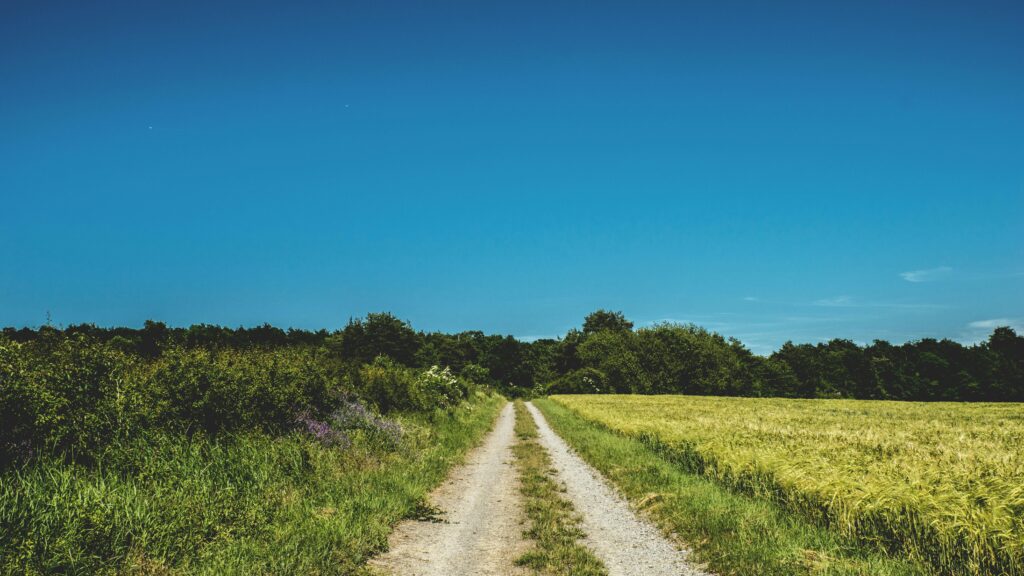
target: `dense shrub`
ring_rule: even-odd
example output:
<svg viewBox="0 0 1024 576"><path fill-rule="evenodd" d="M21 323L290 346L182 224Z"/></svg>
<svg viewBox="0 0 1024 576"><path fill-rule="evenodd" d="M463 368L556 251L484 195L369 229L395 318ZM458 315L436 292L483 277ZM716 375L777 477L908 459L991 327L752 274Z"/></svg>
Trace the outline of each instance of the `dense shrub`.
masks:
<svg viewBox="0 0 1024 576"><path fill-rule="evenodd" d="M293 425L296 413L305 410L314 417L329 412L338 401L340 390L316 351L303 348L283 348L273 351L255 350L217 350L175 348L164 352L145 373L145 388L152 399L151 414L153 422L161 428L187 432L199 430L214 434L224 430L261 430L279 433Z"/></svg>
<svg viewBox="0 0 1024 576"><path fill-rule="evenodd" d="M396 363L386 356L379 356L370 364L364 365L358 372L358 382L354 387L360 396L366 399L382 412L401 411L432 411L437 409L446 410L451 409L470 396L475 387L474 383L463 377L456 376L449 368L441 368L434 366L422 371L407 368Z"/></svg>
<svg viewBox="0 0 1024 576"><path fill-rule="evenodd" d="M463 366L459 371L459 375L460 377L473 383L480 384L490 381L490 374L488 369L475 363L470 363Z"/></svg>
<svg viewBox="0 0 1024 576"><path fill-rule="evenodd" d="M20 344L0 337L0 439L0 464L44 450L61 452L78 459L86 459L95 447L104 445L116 435L125 433L138 422L142 403L135 381L137 363L130 357L83 335L67 337L59 335L50 338Z"/></svg>
<svg viewBox="0 0 1024 576"><path fill-rule="evenodd" d="M305 411L316 417L330 413L344 397L321 352L307 347L285 347L273 350L251 348L214 350L169 347L152 362L124 352L118 340L104 343L88 335L55 333L22 344L0 336L0 455L0 466L40 453L62 454L78 461L89 461L95 452L118 437L125 437L143 427L173 432L217 434L224 431L255 430L278 433L294 428L296 414Z"/></svg>
<svg viewBox="0 0 1024 576"><path fill-rule="evenodd" d="M410 391L414 384L415 376L412 370L398 364L386 356L379 356L371 363L365 365L356 373L354 387L359 396L366 399L380 411L387 412L398 410L408 410L413 408Z"/></svg>
<svg viewBox="0 0 1024 576"><path fill-rule="evenodd" d="M257 432L228 433L215 438L150 431L115 441L97 454L95 466L70 465L60 459L43 455L26 466L0 471L0 575L202 574L207 575L283 574L362 575L367 557L384 547L394 524L418 508L428 491L443 479L451 465L486 432L505 399L491 396L476 398L472 406L428 419L421 415L402 415L406 429L397 448L362 439L365 430L352 428L353 444L342 450L297 433L274 436Z"/></svg>
<svg viewBox="0 0 1024 576"><path fill-rule="evenodd" d="M608 392L605 382L606 378L602 371L592 368L582 368L566 374L557 379L544 389L538 391L540 395L549 394L590 394Z"/></svg>
<svg viewBox="0 0 1024 576"><path fill-rule="evenodd" d="M18 455L30 453L36 428L36 421L31 388L29 382L25 357L22 353L24 345L0 336L0 420L3 424L0 428L0 463L4 464Z"/></svg>
<svg viewBox="0 0 1024 576"><path fill-rule="evenodd" d="M437 366L433 366L418 374L414 381L414 385L410 393L413 406L417 409L427 411L440 408L446 410L453 408L472 393L472 385L468 381L453 374L449 368L441 368Z"/></svg>

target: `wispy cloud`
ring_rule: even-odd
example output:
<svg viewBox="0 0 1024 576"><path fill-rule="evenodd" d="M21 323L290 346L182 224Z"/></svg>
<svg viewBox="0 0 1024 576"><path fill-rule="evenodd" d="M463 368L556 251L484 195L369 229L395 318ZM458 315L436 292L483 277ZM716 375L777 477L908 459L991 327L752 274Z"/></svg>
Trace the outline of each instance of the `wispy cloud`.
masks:
<svg viewBox="0 0 1024 576"><path fill-rule="evenodd" d="M908 271L899 274L906 281L914 283L929 282L941 279L951 274L953 270L950 266L942 266L934 268Z"/></svg>
<svg viewBox="0 0 1024 576"><path fill-rule="evenodd" d="M514 336L517 340L530 343L534 342L538 340L551 339L557 339L561 337L561 335L525 335L521 336Z"/></svg>
<svg viewBox="0 0 1024 576"><path fill-rule="evenodd" d="M967 325L971 328L991 330L1003 326L1007 326L1014 327L1018 325L1019 321L1018 319L1006 318L996 318L994 319L980 320L971 322Z"/></svg>
<svg viewBox="0 0 1024 576"><path fill-rule="evenodd" d="M750 302L758 302L760 298L752 296L751 296L747 296L743 298L743 301Z"/></svg>
<svg viewBox="0 0 1024 576"><path fill-rule="evenodd" d="M1004 326L1008 326L1019 332L1024 331L1024 319L1020 318L1014 318L1003 317L999 318L986 319L969 322L966 328L960 335L959 340L965 344L975 344L987 340L990 335L995 328Z"/></svg>
<svg viewBox="0 0 1024 576"><path fill-rule="evenodd" d="M812 304L816 306L833 307L852 307L857 305L852 297L846 295L816 300Z"/></svg>
<svg viewBox="0 0 1024 576"><path fill-rule="evenodd" d="M844 308L878 308L901 309L911 310L916 309L937 309L946 308L947 306L934 304L920 303L892 302L866 301L860 300L850 296L843 295L834 297L814 300L810 305L821 307Z"/></svg>
<svg viewBox="0 0 1024 576"><path fill-rule="evenodd" d="M652 327L664 324L674 324L683 325L696 324L704 326L709 326L715 324L715 322L706 319L702 320L690 318L689 319L679 318L660 318L653 320L636 322L636 327Z"/></svg>

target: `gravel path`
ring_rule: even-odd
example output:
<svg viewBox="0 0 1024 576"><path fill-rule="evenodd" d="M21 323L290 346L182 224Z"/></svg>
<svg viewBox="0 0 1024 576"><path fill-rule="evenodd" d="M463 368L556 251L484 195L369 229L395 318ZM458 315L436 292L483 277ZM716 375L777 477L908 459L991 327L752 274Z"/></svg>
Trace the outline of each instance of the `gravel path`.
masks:
<svg viewBox="0 0 1024 576"><path fill-rule="evenodd" d="M537 425L540 444L547 450L560 480L566 487L566 494L583 518L582 527L587 535L584 541L604 563L611 576L709 576L705 572L686 561L686 551L680 549L663 536L657 528L639 518L626 501L615 492L597 471L575 454L561 438L550 428L542 414L531 402L526 404Z"/></svg>
<svg viewBox="0 0 1024 576"><path fill-rule="evenodd" d="M514 575L527 573L512 564L528 547L522 536L524 525L517 476L512 464L513 456L511 449L514 439L514 411L510 402L502 411L495 426L481 445L469 453L466 463L455 468L447 480L430 497L430 502L443 512L444 522L406 521L399 524L389 539L389 551L371 561L371 565L401 576L439 576Z"/></svg>

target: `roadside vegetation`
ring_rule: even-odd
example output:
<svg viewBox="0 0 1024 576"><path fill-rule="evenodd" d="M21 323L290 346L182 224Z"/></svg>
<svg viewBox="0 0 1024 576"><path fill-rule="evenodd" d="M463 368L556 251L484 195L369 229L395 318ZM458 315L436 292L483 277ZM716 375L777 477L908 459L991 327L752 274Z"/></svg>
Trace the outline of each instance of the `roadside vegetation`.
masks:
<svg viewBox="0 0 1024 576"><path fill-rule="evenodd" d="M554 430L588 462L613 483L627 499L666 532L680 539L692 552L695 560L706 564L713 573L723 576L731 575L788 576L802 575L829 576L923 576L932 573L927 567L911 559L893 558L789 511L766 499L734 491L710 478L689 472L639 439L622 435L582 418L560 402L549 399L537 399L532 402L541 410Z"/></svg>
<svg viewBox="0 0 1024 576"><path fill-rule="evenodd" d="M820 525L892 555L919 559L945 574L1024 574L1024 457L1019 449L1024 443L1024 404L870 402L847 400L742 399L681 396L557 396L552 399L583 418L652 447L682 469L713 480L745 494L768 499Z"/></svg>
<svg viewBox="0 0 1024 576"><path fill-rule="evenodd" d="M472 380L443 367L408 367L383 356L368 363L347 359L326 348L292 343L276 347L191 346L165 343L148 355L121 342L53 331L24 343L0 337L0 570L4 574L255 574L350 574L360 571L367 556L382 549L394 522L421 511L423 498L488 430L504 400Z"/></svg>
<svg viewBox="0 0 1024 576"><path fill-rule="evenodd" d="M1009 327L996 327L987 340L968 346L952 340L927 338L895 345L880 339L865 346L840 338L817 344L786 343L768 356L755 355L741 342L691 324L663 323L636 328L621 312L598 310L585 317L581 329L571 329L561 338L523 342L513 337L469 331L454 334L417 332L391 314L371 314L335 331L282 330L268 325L237 329L201 324L184 328L148 321L142 329L102 328L87 324L71 326L61 331L51 327L2 329L4 337L15 342L32 342L58 331L70 336L82 334L145 358L153 358L169 347L235 348L303 346L321 348L356 368L384 355L401 366L424 368L436 365L477 382L488 382L506 396L590 393L673 394L760 397L876 399L922 401L1024 401L1024 337Z"/></svg>
<svg viewBox="0 0 1024 576"><path fill-rule="evenodd" d="M555 473L547 453L538 442L537 427L521 400L515 403L516 420L515 429L517 441L513 449L516 467L519 474L525 510L530 525L525 534L533 541L533 548L517 560L517 564L532 569L535 573L550 576L603 576L608 573L599 559L581 541L585 536L581 528L581 519L571 503L561 494L563 490L553 477Z"/></svg>

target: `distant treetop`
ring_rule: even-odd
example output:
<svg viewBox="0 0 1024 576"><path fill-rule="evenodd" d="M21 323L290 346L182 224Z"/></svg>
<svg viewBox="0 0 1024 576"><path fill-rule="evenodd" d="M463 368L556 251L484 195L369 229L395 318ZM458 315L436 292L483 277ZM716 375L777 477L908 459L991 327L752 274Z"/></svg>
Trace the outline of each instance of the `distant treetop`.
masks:
<svg viewBox="0 0 1024 576"><path fill-rule="evenodd" d="M614 312L600 309L586 316L583 327L583 333L586 335L606 330L620 332L629 331L633 329L633 323L625 318L624 314L620 311Z"/></svg>

